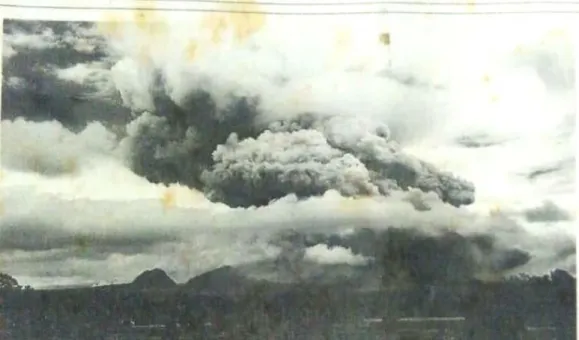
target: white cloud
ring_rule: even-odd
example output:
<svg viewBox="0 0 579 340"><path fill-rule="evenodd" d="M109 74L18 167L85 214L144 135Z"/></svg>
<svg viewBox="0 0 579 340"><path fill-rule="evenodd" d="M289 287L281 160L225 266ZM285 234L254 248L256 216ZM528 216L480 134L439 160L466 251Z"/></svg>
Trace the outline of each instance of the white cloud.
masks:
<svg viewBox="0 0 579 340"><path fill-rule="evenodd" d="M12 47L42 50L43 49L53 48L59 46L60 44L59 38L55 35L52 29L47 28L40 33L29 34L21 31L17 31L11 34L4 34L4 46L8 46Z"/></svg>
<svg viewBox="0 0 579 340"><path fill-rule="evenodd" d="M57 77L63 80L75 83L82 86L85 90L85 97L106 98L111 98L118 95L118 90L111 75L110 68L106 62L98 61L99 62L83 63L79 63L68 68L60 69L55 68L51 70Z"/></svg>
<svg viewBox="0 0 579 340"><path fill-rule="evenodd" d="M4 58L9 58L14 56L18 53L14 50L14 48L8 44L5 43L2 48Z"/></svg>
<svg viewBox="0 0 579 340"><path fill-rule="evenodd" d="M331 247L321 244L319 244L312 247L307 248L305 254L305 259L323 264L337 264L360 265L367 264L368 259L360 255L356 255L349 249L341 247Z"/></svg>
<svg viewBox="0 0 579 340"><path fill-rule="evenodd" d="M30 123L22 119L12 121L2 120L2 133L1 137L2 153L2 164L4 168L26 171L34 171L45 174L52 175L64 173L73 173L90 163L91 157L111 153L116 144L114 136L98 123L91 124L81 133L77 135L65 129L61 124L54 122Z"/></svg>
<svg viewBox="0 0 579 340"><path fill-rule="evenodd" d="M26 86L26 82L25 79L18 77L12 76L5 79L5 84L9 87L20 89L24 88Z"/></svg>

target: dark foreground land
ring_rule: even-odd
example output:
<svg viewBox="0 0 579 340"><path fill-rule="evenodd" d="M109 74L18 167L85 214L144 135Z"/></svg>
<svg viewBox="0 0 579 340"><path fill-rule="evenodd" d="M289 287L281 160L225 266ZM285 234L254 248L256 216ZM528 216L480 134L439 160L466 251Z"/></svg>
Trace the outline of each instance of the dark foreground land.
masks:
<svg viewBox="0 0 579 340"><path fill-rule="evenodd" d="M244 339L533 339L576 339L575 278L563 271L558 270L545 277L521 277L490 283L471 281L457 285L452 284L423 286L414 284L393 288L362 292L338 285L287 284L253 281L238 275L233 268L225 267L197 277L182 285L177 285L161 270L146 271L130 284L85 288L50 290L38 290L5 287L1 292L2 304L2 339ZM396 329L401 335L406 328L406 337L393 337ZM408 333L422 328L422 335Z"/></svg>

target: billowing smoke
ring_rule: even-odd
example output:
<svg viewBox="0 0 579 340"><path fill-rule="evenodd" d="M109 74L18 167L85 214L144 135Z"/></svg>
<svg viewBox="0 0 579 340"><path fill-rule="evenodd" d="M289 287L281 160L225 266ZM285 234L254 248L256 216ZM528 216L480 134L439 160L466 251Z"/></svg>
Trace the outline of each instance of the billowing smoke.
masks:
<svg viewBox="0 0 579 340"><path fill-rule="evenodd" d="M194 20L200 29L181 30L174 23L158 18L152 23L117 23L113 31L93 27L90 34L104 36L107 63L89 65L106 68L87 77L87 92L106 103L122 102L114 119L103 113L83 124L66 120L35 123L21 118L2 122L2 161L9 183L24 183L7 188L6 212L2 217L2 244L14 251L58 251L89 237L102 252L126 253L139 266L160 266L156 257L137 258L138 253L171 254L168 271L181 271L179 278L224 264L242 265L248 275L282 275L321 280L329 271L313 269L345 266L344 276L367 275L387 281L401 276L417 282L430 283L494 276L569 262L576 248L567 231L556 225L549 229L529 229L518 217L537 223L568 221L573 216L553 205L515 213L495 211L488 216L475 209L475 187L468 176L458 176L417 156L411 147L436 140L438 131L451 141L474 136L479 131L448 131L458 120L454 111L464 103L451 95L475 73L466 66L451 70L448 66L471 55L432 49L429 56L434 64L446 60L449 80L428 70L417 58L425 47L411 42L414 33L400 27L402 49L408 49L407 60L388 70L389 51L376 39L361 39L368 28L378 36L383 24L352 25L350 34L360 29L359 41L350 42L378 58L367 61L367 55L356 55L352 45L341 50L318 48L306 53L303 46L324 40L324 33L303 42L287 34L288 22L267 23L258 18L246 21L211 15ZM198 259L193 269L178 269L176 249ZM68 83L81 68L66 65L68 71L46 72ZM523 79L558 81L556 75L524 75ZM137 250L127 245L132 237L147 244ZM14 50L5 59L23 53L13 41ZM18 92L16 75L8 87ZM289 39L281 45L274 31ZM90 209L111 212L102 218ZM488 140L507 140L488 133ZM340 22L322 19L339 28ZM28 237L17 234L24 229Z"/></svg>
<svg viewBox="0 0 579 340"><path fill-rule="evenodd" d="M412 187L437 193L442 200L457 206L473 203L474 199L473 185L403 152L390 137L388 127L382 124L354 117L332 116L331 112L301 116L296 119L271 122L269 126L261 127L255 120L259 109L246 98L237 99L224 111L218 109L210 95L194 93L184 106L172 102L168 95L155 101L159 107L143 114L131 123L129 134L130 151L133 169L150 180L165 183L181 182L207 192L211 198L236 206L266 205L271 201L293 193L301 197L321 194L330 189L335 189L347 196L385 194L392 190L405 190Z"/></svg>
<svg viewBox="0 0 579 340"><path fill-rule="evenodd" d="M184 107L173 102L166 94L158 93L154 101L155 109L143 113L130 123L127 129L127 138L124 142L128 149L128 157L134 170L139 174L154 182L171 183L180 183L199 188L202 187L201 174L212 165L212 153L219 144L224 143L231 133L236 133L242 136L253 135L252 118L255 114L255 109L251 101L242 99L224 110L218 110L212 98L206 93L192 93Z"/></svg>
<svg viewBox="0 0 579 340"><path fill-rule="evenodd" d="M314 130L302 130L294 132L263 133L256 139L237 140L237 134L232 135L224 145L219 145L213 154L215 164L211 165L211 170L204 173L203 181L213 197L234 205L248 206L253 205L267 205L271 200L283 197L289 194L295 194L301 197L320 195L330 189L335 189L345 196L377 194L379 189L370 182L370 174L362 162L350 154L346 154L330 146L322 134Z"/></svg>
<svg viewBox="0 0 579 340"><path fill-rule="evenodd" d="M302 256L304 257L321 248L334 249L338 252L348 250L351 254L347 260L358 264L369 264L363 259L371 259L371 266L377 268L384 283L395 280L401 276L406 276L416 283L431 284L447 282L464 282L475 277L487 279L489 275L499 275L527 263L530 259L530 255L524 251L501 246L492 235L482 234L462 235L454 231L444 231L435 235L423 232L417 228L376 230L368 228L362 228L346 235L335 234L329 235L312 233L305 236L301 234L283 234L281 238L292 243L294 247L306 249Z"/></svg>

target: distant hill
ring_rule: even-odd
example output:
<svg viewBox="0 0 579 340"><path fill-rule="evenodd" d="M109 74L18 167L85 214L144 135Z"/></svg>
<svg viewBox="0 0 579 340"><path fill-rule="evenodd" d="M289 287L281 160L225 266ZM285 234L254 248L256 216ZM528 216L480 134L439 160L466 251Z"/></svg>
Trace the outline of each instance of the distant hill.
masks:
<svg viewBox="0 0 579 340"><path fill-rule="evenodd" d="M131 284L130 283L131 288L148 289L148 288L165 289L169 289L177 287L177 283L167 275L165 271L156 268L154 269L145 271L135 278Z"/></svg>
<svg viewBox="0 0 579 340"><path fill-rule="evenodd" d="M230 266L224 266L197 276L184 283L183 288L202 294L230 295L240 295L245 293L250 289L259 284L259 282L246 277L238 272L238 270Z"/></svg>

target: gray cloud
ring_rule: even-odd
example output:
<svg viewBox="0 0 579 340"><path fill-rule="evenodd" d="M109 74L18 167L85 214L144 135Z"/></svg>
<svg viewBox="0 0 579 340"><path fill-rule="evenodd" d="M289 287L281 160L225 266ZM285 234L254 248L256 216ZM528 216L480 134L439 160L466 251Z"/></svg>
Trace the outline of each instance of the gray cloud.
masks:
<svg viewBox="0 0 579 340"><path fill-rule="evenodd" d="M571 218L570 214L564 210L558 207L557 205L550 201L545 201L542 205L531 209L526 210L524 214L527 220L531 222L553 222L570 220Z"/></svg>
<svg viewBox="0 0 579 340"><path fill-rule="evenodd" d="M121 105L120 96L110 85L112 79L108 82L102 78L94 78L100 67L103 73L113 65L115 59L108 56L106 42L91 23L45 22L14 20L5 20L4 25L3 46L4 50L3 65L2 116L8 118L24 117L35 120L56 120L72 129L82 129L89 121L102 120L106 124L126 122L130 111ZM78 76L84 64L93 68L92 77ZM70 75L74 70L77 74L76 79L72 80L62 75ZM19 79L19 83L14 83L11 79ZM91 64L98 59L99 63Z"/></svg>

